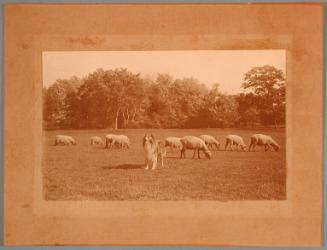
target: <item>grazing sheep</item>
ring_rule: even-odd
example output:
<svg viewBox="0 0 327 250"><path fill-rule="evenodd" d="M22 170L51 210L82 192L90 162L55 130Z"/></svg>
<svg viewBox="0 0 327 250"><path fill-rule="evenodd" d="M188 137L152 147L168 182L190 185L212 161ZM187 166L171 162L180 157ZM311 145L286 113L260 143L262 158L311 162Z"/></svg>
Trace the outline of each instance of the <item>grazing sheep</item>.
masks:
<svg viewBox="0 0 327 250"><path fill-rule="evenodd" d="M198 158L200 158L200 151L203 151L206 157L209 159L211 158L211 153L203 140L197 137L193 136L186 136L180 139L183 146L182 150L181 151L181 158L186 158L186 152L185 154L186 149L194 149L193 157L192 157L194 160L196 152L198 152Z"/></svg>
<svg viewBox="0 0 327 250"><path fill-rule="evenodd" d="M143 147L145 151L145 165L146 165L145 169L148 170L150 164L152 170L156 169L157 164L160 159L161 165L162 168L164 165L163 158L164 158L166 154L165 145L163 141L156 141L153 135L152 134L150 135L146 134L143 138Z"/></svg>
<svg viewBox="0 0 327 250"><path fill-rule="evenodd" d="M212 149L213 147L214 145L218 151L219 150L220 144L213 136L209 135L200 135L199 137L205 142L209 149Z"/></svg>
<svg viewBox="0 0 327 250"><path fill-rule="evenodd" d="M236 147L237 151L239 147L243 150L247 149L246 148L246 145L243 140L242 137L235 135L228 135L226 138L225 150L227 150L228 145L231 151L232 150L233 152L232 146L235 145L236 145Z"/></svg>
<svg viewBox="0 0 327 250"><path fill-rule="evenodd" d="M125 135L117 135L114 139L112 143L112 145L117 145L121 147L122 148L126 147L128 150L130 147L131 143L129 138Z"/></svg>
<svg viewBox="0 0 327 250"><path fill-rule="evenodd" d="M104 144L103 140L99 137L97 136L93 136L91 139L91 145L104 145Z"/></svg>
<svg viewBox="0 0 327 250"><path fill-rule="evenodd" d="M105 148L108 148L111 143L113 139L116 135L112 134L107 134L105 137Z"/></svg>
<svg viewBox="0 0 327 250"><path fill-rule="evenodd" d="M127 147L125 148L129 148L131 144L130 141L130 139L125 135L116 135L110 134L106 136L106 148L112 148L113 145L118 145L118 147L122 148Z"/></svg>
<svg viewBox="0 0 327 250"><path fill-rule="evenodd" d="M55 138L55 144L54 144L55 146L60 145L76 145L76 141L70 136L60 135L56 135Z"/></svg>
<svg viewBox="0 0 327 250"><path fill-rule="evenodd" d="M182 138L174 137L167 137L165 140L165 147L170 147L171 151L173 151L173 148L179 148L177 149L181 150L183 146L180 140Z"/></svg>
<svg viewBox="0 0 327 250"><path fill-rule="evenodd" d="M271 147L276 151L278 151L280 147L276 141L272 139L272 137L267 135L261 134L255 134L251 136L251 142L249 147L249 151L251 151L251 147L255 152L255 145L264 146L265 151L266 151Z"/></svg>

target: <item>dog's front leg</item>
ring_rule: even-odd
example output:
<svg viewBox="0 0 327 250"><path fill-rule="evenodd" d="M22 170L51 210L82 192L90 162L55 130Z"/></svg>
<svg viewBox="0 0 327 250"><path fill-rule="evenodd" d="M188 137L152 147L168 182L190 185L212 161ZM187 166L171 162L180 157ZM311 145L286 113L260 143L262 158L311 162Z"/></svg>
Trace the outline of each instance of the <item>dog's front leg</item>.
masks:
<svg viewBox="0 0 327 250"><path fill-rule="evenodd" d="M149 169L149 162L147 158L145 160L145 167L146 165L145 170L147 170Z"/></svg>
<svg viewBox="0 0 327 250"><path fill-rule="evenodd" d="M156 169L157 161L157 157L153 159L152 168L152 170Z"/></svg>
<svg viewBox="0 0 327 250"><path fill-rule="evenodd" d="M164 162L163 164L164 159L163 155L162 157L161 155L161 167L164 167Z"/></svg>

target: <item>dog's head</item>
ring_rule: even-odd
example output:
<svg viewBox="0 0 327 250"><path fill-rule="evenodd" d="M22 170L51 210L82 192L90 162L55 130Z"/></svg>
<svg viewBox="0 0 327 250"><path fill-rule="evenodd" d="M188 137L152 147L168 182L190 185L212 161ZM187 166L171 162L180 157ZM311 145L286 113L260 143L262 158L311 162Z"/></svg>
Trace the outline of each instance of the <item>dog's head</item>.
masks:
<svg viewBox="0 0 327 250"><path fill-rule="evenodd" d="M143 138L143 148L146 144L150 143L152 145L154 143L155 139L153 135L154 134L145 134Z"/></svg>

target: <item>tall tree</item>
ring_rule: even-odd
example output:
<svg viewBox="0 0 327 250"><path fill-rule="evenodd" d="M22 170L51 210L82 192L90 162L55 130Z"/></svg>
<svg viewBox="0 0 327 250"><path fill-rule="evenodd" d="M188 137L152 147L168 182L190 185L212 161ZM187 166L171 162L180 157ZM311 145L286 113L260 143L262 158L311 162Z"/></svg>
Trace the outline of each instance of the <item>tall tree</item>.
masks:
<svg viewBox="0 0 327 250"><path fill-rule="evenodd" d="M44 99L45 97L44 106L43 118L46 122L46 125L51 128L68 128L72 126L72 122L73 118L72 113L73 108L75 107L73 103L77 97L77 91L75 87L71 85L70 80L61 80L59 79L44 92Z"/></svg>
<svg viewBox="0 0 327 250"><path fill-rule="evenodd" d="M127 126L129 122L134 120L145 95L144 85L143 81L138 74L134 74L124 69L107 70L99 69L93 73L88 75L79 90L79 94L81 99L82 109L84 110L85 118L88 127L100 127L105 128L112 125L115 129L122 126Z"/></svg>
<svg viewBox="0 0 327 250"><path fill-rule="evenodd" d="M285 79L284 75L282 71L272 66L266 65L261 67L255 67L245 74L244 81L242 85L244 90L252 92L257 98L257 106L259 111L262 124L272 124L276 125L279 123L285 123L284 113L285 115Z"/></svg>

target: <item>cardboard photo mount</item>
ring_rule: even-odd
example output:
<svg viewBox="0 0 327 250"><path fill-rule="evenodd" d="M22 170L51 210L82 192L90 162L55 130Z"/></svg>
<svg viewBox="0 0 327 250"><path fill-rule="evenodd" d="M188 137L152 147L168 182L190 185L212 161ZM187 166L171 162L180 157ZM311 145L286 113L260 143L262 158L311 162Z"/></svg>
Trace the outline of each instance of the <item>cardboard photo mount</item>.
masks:
<svg viewBox="0 0 327 250"><path fill-rule="evenodd" d="M320 246L322 242L322 188L323 92L323 5L316 3L295 3L287 4L101 4L6 4L4 10L4 112L5 116L4 127L4 197L4 234L5 245L163 245L278 246ZM287 115L286 123L287 165L287 199L283 201L235 201L231 202L201 201L45 201L43 197L42 174L42 51L59 51L194 50L262 50L266 49L282 49L286 51Z"/></svg>

